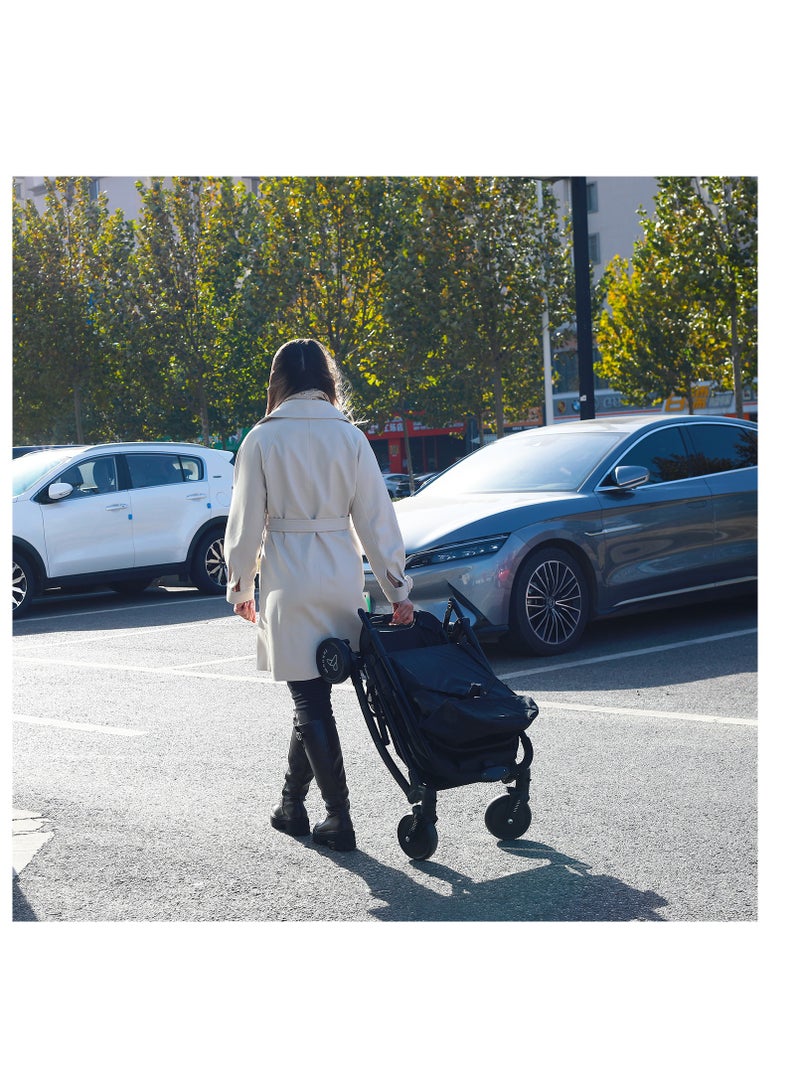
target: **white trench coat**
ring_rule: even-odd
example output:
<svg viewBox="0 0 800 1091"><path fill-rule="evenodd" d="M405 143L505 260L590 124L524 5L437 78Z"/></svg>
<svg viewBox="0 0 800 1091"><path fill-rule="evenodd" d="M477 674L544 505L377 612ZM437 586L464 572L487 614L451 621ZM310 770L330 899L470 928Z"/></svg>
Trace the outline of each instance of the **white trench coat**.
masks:
<svg viewBox="0 0 800 1091"><path fill-rule="evenodd" d="M258 569L260 594L257 639L257 667L281 681L301 681L319 676L314 655L319 642L329 636L345 637L357 648L361 624L356 611L364 606L363 552L389 602L407 599L413 581L404 575L405 554L396 516L368 438L325 398L289 397L246 435L237 454L232 501L225 537L225 557L228 568L227 601L234 604L254 599L255 574Z"/></svg>

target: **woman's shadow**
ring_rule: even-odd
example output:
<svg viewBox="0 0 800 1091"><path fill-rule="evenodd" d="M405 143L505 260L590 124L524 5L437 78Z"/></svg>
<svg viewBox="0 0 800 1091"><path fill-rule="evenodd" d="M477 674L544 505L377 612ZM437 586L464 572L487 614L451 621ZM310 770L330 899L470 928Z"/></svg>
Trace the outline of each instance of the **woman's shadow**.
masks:
<svg viewBox="0 0 800 1091"><path fill-rule="evenodd" d="M435 861L406 861L408 870L395 869L360 851L352 854L331 854L338 864L363 878L375 898L382 903L369 911L376 919L388 921L454 921L475 922L546 921L657 921L665 919L656 911L669 903L653 891L640 891L610 876L590 874L591 866L538 842L517 840L497 843L500 850L528 861L529 867L510 875L477 882ZM413 876L417 870L450 884L450 893L440 894L417 882Z"/></svg>

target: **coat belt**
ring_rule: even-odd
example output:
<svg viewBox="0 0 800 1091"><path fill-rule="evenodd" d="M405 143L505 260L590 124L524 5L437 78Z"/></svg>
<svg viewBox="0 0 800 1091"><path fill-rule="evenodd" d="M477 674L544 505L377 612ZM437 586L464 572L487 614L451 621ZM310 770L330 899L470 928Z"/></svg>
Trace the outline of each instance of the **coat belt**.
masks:
<svg viewBox="0 0 800 1091"><path fill-rule="evenodd" d="M267 531L288 532L295 533L299 532L314 533L349 530L350 526L350 516L340 517L310 519L288 518L279 518L268 515Z"/></svg>

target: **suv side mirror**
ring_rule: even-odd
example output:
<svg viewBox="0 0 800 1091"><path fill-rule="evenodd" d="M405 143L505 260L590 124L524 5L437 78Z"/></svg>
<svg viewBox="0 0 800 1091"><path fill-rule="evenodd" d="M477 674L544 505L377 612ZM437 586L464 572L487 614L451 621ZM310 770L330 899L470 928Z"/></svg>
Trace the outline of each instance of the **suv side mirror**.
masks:
<svg viewBox="0 0 800 1091"><path fill-rule="evenodd" d="M56 501L63 499L68 496L73 492L73 486L67 482L59 481L49 485L47 494L50 500Z"/></svg>

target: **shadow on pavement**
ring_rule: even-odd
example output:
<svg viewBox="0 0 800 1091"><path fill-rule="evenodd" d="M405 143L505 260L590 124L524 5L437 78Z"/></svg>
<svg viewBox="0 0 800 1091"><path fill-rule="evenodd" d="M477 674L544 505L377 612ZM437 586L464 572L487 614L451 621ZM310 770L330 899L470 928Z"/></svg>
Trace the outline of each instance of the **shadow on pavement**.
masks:
<svg viewBox="0 0 800 1091"><path fill-rule="evenodd" d="M224 595L206 595L192 588L169 588L156 586L136 596L122 596L111 591L99 590L68 594L54 593L45 595L33 604L30 614L12 624L14 636L55 632L93 632L101 630L132 629L225 618L233 613Z"/></svg>
<svg viewBox="0 0 800 1091"><path fill-rule="evenodd" d="M22 892L19 885L19 879L17 875L12 873L12 922L25 921L37 921L38 919L32 908Z"/></svg>
<svg viewBox="0 0 800 1091"><path fill-rule="evenodd" d="M360 876L368 885L374 897L385 904L370 910L375 919L390 921L437 921L490 922L532 921L587 922L662 921L657 911L669 903L653 891L640 891L610 876L591 874L591 866L536 841L498 842L500 850L530 862L527 870L484 882L476 882L457 872L432 860L420 862L407 861L408 871L391 868L361 851L351 854L331 854L339 865ZM417 869L450 885L449 894L439 894L420 884L413 877Z"/></svg>
<svg viewBox="0 0 800 1091"><path fill-rule="evenodd" d="M530 683L520 674L508 682L513 688L529 687L542 695L570 688L570 668L580 672L574 688L582 693L607 692L609 686L616 690L650 689L711 680L720 675L720 658L707 652L703 642L715 634L750 630L757 625L756 600L750 598L706 605L702 609L670 610L595 622L577 649L563 656L514 658L501 646L487 651L496 672L501 676L531 668ZM752 643L725 641L724 669L726 674L751 673L755 668ZM658 648L695 639L698 654L686 655L686 647L646 654L649 648ZM608 659L617 656L612 665ZM613 667L613 679L608 678ZM596 656L600 661L591 663Z"/></svg>

